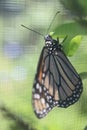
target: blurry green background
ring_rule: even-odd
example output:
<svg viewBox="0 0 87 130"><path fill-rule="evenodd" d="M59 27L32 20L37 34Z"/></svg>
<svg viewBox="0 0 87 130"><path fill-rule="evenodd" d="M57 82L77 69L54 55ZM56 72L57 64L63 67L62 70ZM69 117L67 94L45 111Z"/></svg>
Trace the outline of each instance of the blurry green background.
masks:
<svg viewBox="0 0 87 130"><path fill-rule="evenodd" d="M0 130L87 130L87 78L86 80L87 74L86 75L87 69L87 30L86 18L87 10L87 4L86 0L59 0L61 1L55 0L16 0L0 0ZM58 10L60 11L52 25L50 31L55 31L59 37L68 35L68 37L73 37L77 35L82 35L83 39L82 38L81 44L78 49L73 56L69 58L71 62L78 72L79 73L84 75L84 73L86 74L83 79L83 92L81 97L77 103L73 105L66 109L56 107L44 118L40 120L36 118L33 111L32 104L32 87L38 61L41 50L44 45L44 38L22 27L21 24L23 24L41 33L45 34L48 27L53 17ZM65 54L67 50L67 46L65 46ZM71 30L71 23L75 23L72 26ZM77 26L77 30L76 29Z"/></svg>

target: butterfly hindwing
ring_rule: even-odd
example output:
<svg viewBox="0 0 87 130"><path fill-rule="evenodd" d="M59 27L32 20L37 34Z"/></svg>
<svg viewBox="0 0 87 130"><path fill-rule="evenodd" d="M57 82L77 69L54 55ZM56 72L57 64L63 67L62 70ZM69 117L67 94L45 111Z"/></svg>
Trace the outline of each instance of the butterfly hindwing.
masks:
<svg viewBox="0 0 87 130"><path fill-rule="evenodd" d="M82 86L82 82L79 75L78 74L74 68L71 64L70 62L65 55L63 51L59 51L57 55L55 56L54 57L55 62L57 71L59 75L59 82L57 82L58 85L56 86L60 86L58 88L59 96L60 98L59 99L58 106L61 107L66 107L70 106L70 105L75 103L79 98L81 94L83 89ZM54 74L55 76L55 73Z"/></svg>

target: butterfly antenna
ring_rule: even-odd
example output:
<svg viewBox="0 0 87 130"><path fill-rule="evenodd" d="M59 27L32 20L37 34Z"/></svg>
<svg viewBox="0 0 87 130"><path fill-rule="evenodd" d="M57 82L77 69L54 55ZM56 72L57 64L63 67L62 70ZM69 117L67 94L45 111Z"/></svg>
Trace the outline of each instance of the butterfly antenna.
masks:
<svg viewBox="0 0 87 130"><path fill-rule="evenodd" d="M59 12L60 14L60 11L57 11L52 20L46 32L47 33L48 33L56 17Z"/></svg>
<svg viewBox="0 0 87 130"><path fill-rule="evenodd" d="M32 29L25 26L26 25L20 25L25 28L38 34L44 37L44 35Z"/></svg>

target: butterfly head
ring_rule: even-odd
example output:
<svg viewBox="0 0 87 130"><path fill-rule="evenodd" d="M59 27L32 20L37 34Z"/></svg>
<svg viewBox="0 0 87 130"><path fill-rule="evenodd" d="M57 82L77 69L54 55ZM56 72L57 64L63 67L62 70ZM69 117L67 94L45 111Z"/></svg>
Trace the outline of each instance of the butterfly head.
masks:
<svg viewBox="0 0 87 130"><path fill-rule="evenodd" d="M57 40L53 39L50 35L47 35L44 37L45 41L45 45L49 50L53 50L57 49L61 50L61 45L59 44L59 40Z"/></svg>
<svg viewBox="0 0 87 130"><path fill-rule="evenodd" d="M48 36L47 34L44 38L46 43L47 40L48 41L53 41L52 37L48 34Z"/></svg>
<svg viewBox="0 0 87 130"><path fill-rule="evenodd" d="M46 46L51 47L57 43L57 40L51 39L53 38L49 35L47 35L43 38L45 39Z"/></svg>

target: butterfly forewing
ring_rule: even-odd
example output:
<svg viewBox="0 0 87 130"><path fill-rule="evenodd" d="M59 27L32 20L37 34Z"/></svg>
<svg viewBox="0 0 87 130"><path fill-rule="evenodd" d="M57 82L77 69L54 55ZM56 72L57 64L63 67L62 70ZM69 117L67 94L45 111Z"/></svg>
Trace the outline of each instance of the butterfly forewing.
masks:
<svg viewBox="0 0 87 130"><path fill-rule="evenodd" d="M49 57L47 51L49 51L45 48L43 48L40 58L38 66L37 71L35 78L34 84L33 87L33 96L32 94L33 98L32 96L33 100L33 105L35 113L38 118L41 118L45 116L53 107L53 99L52 95L50 95L51 92L52 94L53 89L52 91L53 87L52 88L53 84L53 81L52 83L53 78L50 79L52 79L51 82L52 82L50 85L50 81L49 76L51 76L48 70L49 70ZM49 91L48 91L50 88L50 94Z"/></svg>
<svg viewBox="0 0 87 130"><path fill-rule="evenodd" d="M38 118L42 118L47 115L47 114L52 108L56 106L65 108L76 102L79 98L82 92L82 83L80 78L78 74L65 55L60 46L58 42L50 37L49 35L45 40L46 44L41 53L41 54L38 65L33 87L33 91L32 95L33 105L35 113Z"/></svg>

